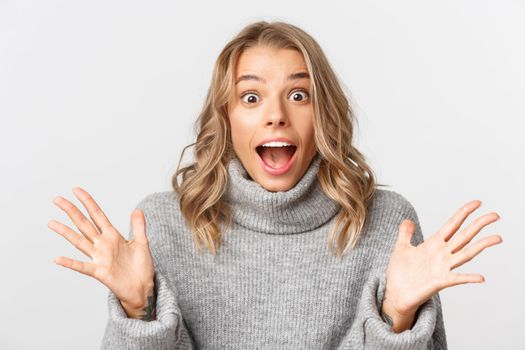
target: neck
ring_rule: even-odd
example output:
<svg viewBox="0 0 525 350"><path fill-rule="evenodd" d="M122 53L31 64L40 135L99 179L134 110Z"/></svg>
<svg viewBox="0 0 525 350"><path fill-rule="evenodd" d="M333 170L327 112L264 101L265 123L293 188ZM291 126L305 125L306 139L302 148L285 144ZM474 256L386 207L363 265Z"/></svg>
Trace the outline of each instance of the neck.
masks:
<svg viewBox="0 0 525 350"><path fill-rule="evenodd" d="M312 230L324 224L340 211L340 205L325 195L317 177L321 162L321 157L317 153L305 173L293 188L283 192L270 192L251 179L246 170L238 158L233 158L228 165L229 181L228 189L226 193L226 201L230 204L234 222L251 230L271 234L293 234Z"/></svg>

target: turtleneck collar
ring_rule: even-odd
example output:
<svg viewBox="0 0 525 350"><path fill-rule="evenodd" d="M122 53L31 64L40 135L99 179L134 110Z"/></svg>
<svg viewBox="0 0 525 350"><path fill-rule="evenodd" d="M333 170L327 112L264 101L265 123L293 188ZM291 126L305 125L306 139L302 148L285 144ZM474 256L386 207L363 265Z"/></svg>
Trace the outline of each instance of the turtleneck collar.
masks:
<svg viewBox="0 0 525 350"><path fill-rule="evenodd" d="M229 185L225 195L225 200L230 204L234 222L251 230L271 234L288 234L299 233L312 230L324 224L340 211L339 204L326 196L320 185L317 176L321 160L318 152L305 173L295 186L287 191L281 192L272 192L267 190L251 178L239 159L235 157L228 163Z"/></svg>

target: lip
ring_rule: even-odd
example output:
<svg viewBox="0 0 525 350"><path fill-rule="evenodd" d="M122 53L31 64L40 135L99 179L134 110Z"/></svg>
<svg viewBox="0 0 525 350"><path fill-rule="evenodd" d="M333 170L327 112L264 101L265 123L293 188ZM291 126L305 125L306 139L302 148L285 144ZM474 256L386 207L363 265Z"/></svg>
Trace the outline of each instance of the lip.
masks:
<svg viewBox="0 0 525 350"><path fill-rule="evenodd" d="M290 169L294 162L296 158L298 151L296 145L296 149L293 155L287 163L286 165L281 168L277 169L275 169L266 164L259 154L256 152L260 163L263 168L268 174L273 175L281 175L285 173ZM266 141L264 142L268 142L270 141ZM283 140L278 140L281 141Z"/></svg>
<svg viewBox="0 0 525 350"><path fill-rule="evenodd" d="M256 148L268 142L275 141L285 142L293 145L297 147L297 144L293 141L290 139L283 137L278 137L276 138L269 138L262 140L257 146L256 144Z"/></svg>

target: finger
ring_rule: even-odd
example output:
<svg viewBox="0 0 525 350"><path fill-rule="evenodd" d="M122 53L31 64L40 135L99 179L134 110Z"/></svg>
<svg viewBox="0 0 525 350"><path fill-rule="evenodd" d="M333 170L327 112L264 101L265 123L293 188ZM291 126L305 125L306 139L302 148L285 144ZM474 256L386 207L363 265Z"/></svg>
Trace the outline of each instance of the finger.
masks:
<svg viewBox="0 0 525 350"><path fill-rule="evenodd" d="M411 239L415 230L415 224L413 221L406 219L407 220L403 220L403 221L399 227L398 239L396 244L400 246L411 246Z"/></svg>
<svg viewBox="0 0 525 350"><path fill-rule="evenodd" d="M145 218L142 210L138 209L132 210L131 220L133 239L139 243L144 245L148 245L148 243L146 235L146 231Z"/></svg>
<svg viewBox="0 0 525 350"><path fill-rule="evenodd" d="M95 241L99 234L97 229L82 213L76 206L66 199L59 196L54 199L54 203L61 209L65 211L69 217L74 223L84 236L92 243Z"/></svg>
<svg viewBox="0 0 525 350"><path fill-rule="evenodd" d="M493 235L479 240L470 247L457 252L458 253L453 254L451 262L452 264L450 271L460 266L469 261L476 256L482 251L486 248L500 243L503 241L500 235Z"/></svg>
<svg viewBox="0 0 525 350"><path fill-rule="evenodd" d="M472 283L480 283L485 282L485 278L480 274L476 274L456 273L451 273L448 275L447 282L446 280L447 287L453 286L461 284Z"/></svg>
<svg viewBox="0 0 525 350"><path fill-rule="evenodd" d="M449 249L454 253L460 250L467 244L479 233L482 228L491 223L500 219L499 215L496 213L490 213L482 216L476 219L460 232L453 236L448 242Z"/></svg>
<svg viewBox="0 0 525 350"><path fill-rule="evenodd" d="M91 258L93 258L94 247L92 243L88 241L85 237L81 235L76 233L76 232L66 225L54 220L52 220L48 223L48 227L62 236L71 243L78 249L86 255Z"/></svg>
<svg viewBox="0 0 525 350"><path fill-rule="evenodd" d="M80 187L76 187L72 190L75 195L81 202L87 210L91 218L97 227L100 233L101 233L112 225L100 207L89 193L88 193Z"/></svg>
<svg viewBox="0 0 525 350"><path fill-rule="evenodd" d="M481 206L481 201L477 200L473 200L466 204L460 209L451 217L447 221L439 230L440 236L444 241L448 241L452 235L456 232L463 223L468 215L469 215L475 210Z"/></svg>
<svg viewBox="0 0 525 350"><path fill-rule="evenodd" d="M58 256L60 257L55 258L55 263L64 267L66 267L83 274L91 277L95 277L95 267L92 263L88 262L83 262L71 259L63 256Z"/></svg>

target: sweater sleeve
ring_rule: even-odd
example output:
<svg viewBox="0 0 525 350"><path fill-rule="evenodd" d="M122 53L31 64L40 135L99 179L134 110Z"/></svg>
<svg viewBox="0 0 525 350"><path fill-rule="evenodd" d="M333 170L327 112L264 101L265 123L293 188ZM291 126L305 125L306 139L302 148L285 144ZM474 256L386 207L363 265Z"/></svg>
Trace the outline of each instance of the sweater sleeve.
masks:
<svg viewBox="0 0 525 350"><path fill-rule="evenodd" d="M386 284L386 267L379 267L371 271L364 285L361 297L358 304L356 315L349 331L340 344L339 349L408 350L447 350L447 344L440 297L438 292L423 304L417 310L412 328L396 334L380 315ZM408 209L405 213L405 218L412 220L417 225L411 243L416 246L424 241L418 217L412 205L408 202Z"/></svg>
<svg viewBox="0 0 525 350"><path fill-rule="evenodd" d="M374 270L370 275L364 287L362 295L358 305L358 310L350 331L344 339L339 349L402 350L446 350L447 348L442 318L441 306L439 294L435 295L419 307L412 328L396 334L387 323L382 319L380 315L386 280L386 272L382 270Z"/></svg>
<svg viewBox="0 0 525 350"><path fill-rule="evenodd" d="M175 291L170 287L168 279L159 263L159 253L157 247L161 242L157 242L156 229L158 218L153 211L149 210L151 200L154 200L155 196L148 196L136 206L143 211L146 219L146 231L155 269L154 278L156 297L156 319L151 321L129 318L116 295L109 289L107 301L109 315L101 345L101 349L163 349L167 350L180 349L194 349L193 341L185 325L177 300ZM131 239L132 231L130 227L127 239Z"/></svg>
<svg viewBox="0 0 525 350"><path fill-rule="evenodd" d="M120 302L114 293L109 290L108 299L109 319L106 326L105 332L103 337L101 349L192 349L191 342L182 321L182 317L176 301L175 295L169 286L165 276L159 272L155 272L155 281L157 292L156 319L151 321L145 321L138 319L128 318Z"/></svg>

